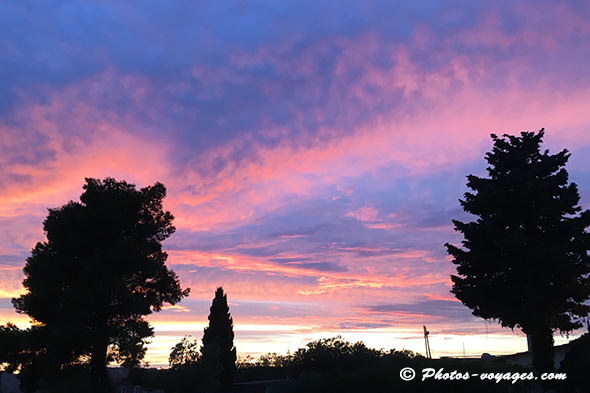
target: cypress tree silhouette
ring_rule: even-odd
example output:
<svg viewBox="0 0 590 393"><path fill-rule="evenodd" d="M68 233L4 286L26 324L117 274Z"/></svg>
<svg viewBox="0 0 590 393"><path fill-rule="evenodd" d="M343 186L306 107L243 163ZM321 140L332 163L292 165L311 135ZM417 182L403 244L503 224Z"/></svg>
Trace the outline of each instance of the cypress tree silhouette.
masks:
<svg viewBox="0 0 590 393"><path fill-rule="evenodd" d="M229 311L227 300L227 296L223 291L222 287L218 287L210 309L209 322L209 326L204 329L202 354L204 363L215 364L221 366L220 382L223 386L227 386L232 383L236 369L236 349L233 343L234 338L233 325L233 321Z"/></svg>
<svg viewBox="0 0 590 393"><path fill-rule="evenodd" d="M565 166L570 155L566 149L552 156L547 150L541 152L540 147L544 133L542 128L538 133L524 132L519 136L505 135L501 137L492 134L494 149L486 155L489 179L469 175L467 184L474 192L467 192L460 202L465 211L479 217L475 221L466 223L453 219L455 229L463 234L462 248L446 243L447 249L457 267L457 275L452 275L453 287L451 292L477 316L498 321L505 327L518 327L531 337L533 364L538 371L554 370L553 331L567 332L582 327L581 320L589 313L590 307L585 303L590 297L590 233L586 232L590 225L590 211L584 210L578 205L580 198L576 184L568 182L568 175Z"/></svg>

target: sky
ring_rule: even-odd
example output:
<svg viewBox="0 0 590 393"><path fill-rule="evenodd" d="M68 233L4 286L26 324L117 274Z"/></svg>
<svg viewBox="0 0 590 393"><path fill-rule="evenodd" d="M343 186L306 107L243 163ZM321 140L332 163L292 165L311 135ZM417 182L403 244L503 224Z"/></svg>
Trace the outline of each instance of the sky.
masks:
<svg viewBox="0 0 590 393"><path fill-rule="evenodd" d="M484 153L492 148L490 135L547 129L544 146L554 152L567 148L572 154L567 167L571 181L578 183L582 206L590 209L590 3L586 1L304 1L139 1L1 2L0 13L0 324L11 321L25 327L29 319L14 312L9 299L22 294L22 267L35 243L44 239L42 224L48 209L79 198L85 177L123 179L142 187L160 181L168 188L165 207L174 214L177 232L164 243L169 266L192 293L180 303L148 317L156 332L145 358L151 365L165 366L171 347L187 333L200 339L216 287L222 286L228 295L239 356L292 351L315 339L339 335L378 348L405 348L423 353L422 324L429 326L433 356L497 354L527 350L523 334L477 318L449 292L454 269L443 243L461 241L450 220L470 220L459 206L468 174L485 175Z"/></svg>

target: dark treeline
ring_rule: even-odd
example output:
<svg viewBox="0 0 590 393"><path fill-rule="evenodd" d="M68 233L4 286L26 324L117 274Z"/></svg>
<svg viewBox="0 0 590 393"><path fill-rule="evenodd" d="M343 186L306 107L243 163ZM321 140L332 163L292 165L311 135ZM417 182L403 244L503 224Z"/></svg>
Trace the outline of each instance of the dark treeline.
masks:
<svg viewBox="0 0 590 393"><path fill-rule="evenodd" d="M532 373L534 369L505 364L504 358L474 359L430 359L406 350L381 350L369 348L362 342L350 343L339 337L316 340L290 354L285 355L270 353L255 359L246 358L239 361L235 378L236 384L227 388L226 392L242 392L240 383L251 381L272 381L272 391L278 393L336 393L395 392L540 392L544 391L565 392L586 392L590 386L586 378L587 357L590 350L590 337L586 335L574 342L571 350L559 371L567 373L569 379L542 386L539 380L513 382L509 380L482 380L476 375L467 380L444 380L432 378L422 381L422 370L426 368L442 369L448 373L452 372L476 374L491 373L504 376L508 373ZM149 390L159 388L169 393L202 392L212 391L210 370L198 361L188 361L181 365L165 370L139 369L133 374L134 381ZM410 366L417 372L415 380L405 382L400 377L400 370Z"/></svg>

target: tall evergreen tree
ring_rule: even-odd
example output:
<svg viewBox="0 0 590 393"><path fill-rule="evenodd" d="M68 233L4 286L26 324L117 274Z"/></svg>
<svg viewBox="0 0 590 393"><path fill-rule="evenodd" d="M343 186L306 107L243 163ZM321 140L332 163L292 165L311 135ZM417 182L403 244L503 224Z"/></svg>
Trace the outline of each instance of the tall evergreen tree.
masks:
<svg viewBox="0 0 590 393"><path fill-rule="evenodd" d="M203 362L211 364L217 364L221 366L221 370L220 381L222 385L226 386L232 383L236 369L236 349L233 343L234 338L233 325L233 321L229 311L226 294L224 294L223 290L220 286L215 292L215 296L210 307L209 324L204 330L202 351L203 355Z"/></svg>
<svg viewBox="0 0 590 393"><path fill-rule="evenodd" d="M541 152L540 148L544 134L543 129L538 132L523 132L518 136L505 135L501 137L492 134L494 148L485 155L489 177L485 178L469 175L467 186L475 192L467 192L460 202L465 211L478 217L475 221L466 223L454 220L455 229L463 234L462 248L446 244L447 249L457 267L457 275L452 275L452 293L477 316L498 321L505 327L519 328L531 338L534 365L539 371L553 370L553 331L569 332L581 326L581 319L589 313L590 307L584 303L590 296L590 234L586 231L590 224L590 212L578 206L580 198L576 184L568 182L568 175L565 166L570 155L567 150L551 155L548 150Z"/></svg>

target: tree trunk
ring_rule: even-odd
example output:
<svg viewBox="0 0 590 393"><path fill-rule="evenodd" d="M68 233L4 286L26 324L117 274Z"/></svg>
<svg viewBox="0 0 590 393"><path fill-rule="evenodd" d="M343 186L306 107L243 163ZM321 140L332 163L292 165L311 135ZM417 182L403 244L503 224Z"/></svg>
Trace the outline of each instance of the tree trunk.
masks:
<svg viewBox="0 0 590 393"><path fill-rule="evenodd" d="M537 327L530 332L533 362L533 365L537 372L554 372L554 350L553 345L554 343L552 330L548 327Z"/></svg>
<svg viewBox="0 0 590 393"><path fill-rule="evenodd" d="M93 393L111 393L112 391L107 373L106 364L106 357L108 344L106 338L100 337L95 341L91 355L90 366L90 374L92 389Z"/></svg>

